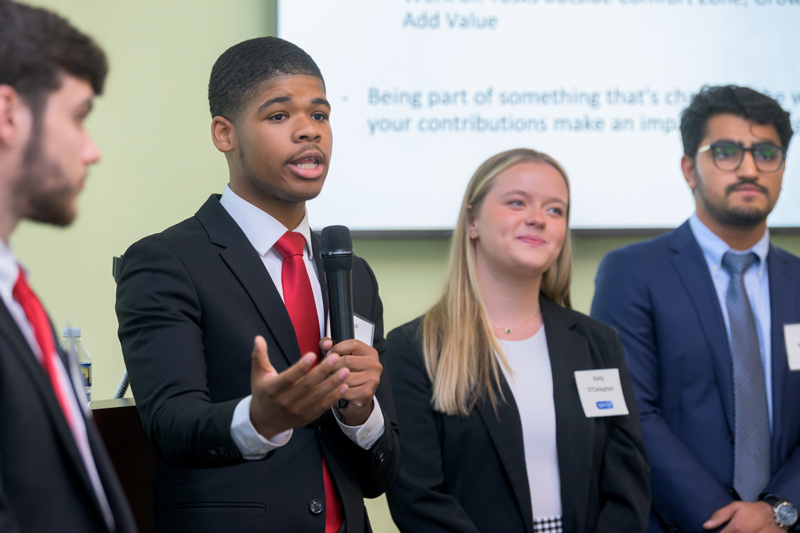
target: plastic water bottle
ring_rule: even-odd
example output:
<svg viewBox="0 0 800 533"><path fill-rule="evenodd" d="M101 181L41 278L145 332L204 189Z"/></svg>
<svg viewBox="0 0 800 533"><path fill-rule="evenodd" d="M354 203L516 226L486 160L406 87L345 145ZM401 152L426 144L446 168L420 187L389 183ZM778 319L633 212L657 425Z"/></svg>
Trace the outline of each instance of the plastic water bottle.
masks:
<svg viewBox="0 0 800 533"><path fill-rule="evenodd" d="M92 370L92 360L90 355L81 341L81 329L76 327L64 327L62 331L63 340L60 346L62 350L68 354L70 358L77 361L82 378L87 401L91 402Z"/></svg>

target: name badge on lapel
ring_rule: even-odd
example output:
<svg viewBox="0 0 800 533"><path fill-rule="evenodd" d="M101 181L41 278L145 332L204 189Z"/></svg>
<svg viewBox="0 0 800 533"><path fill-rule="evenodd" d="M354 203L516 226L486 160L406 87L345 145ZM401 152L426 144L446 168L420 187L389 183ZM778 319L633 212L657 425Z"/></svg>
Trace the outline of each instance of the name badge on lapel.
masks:
<svg viewBox="0 0 800 533"><path fill-rule="evenodd" d="M784 324L784 335L788 362L788 366L791 371L796 371L800 370L800 323L794 324Z"/></svg>
<svg viewBox="0 0 800 533"><path fill-rule="evenodd" d="M372 347L373 345L375 324L363 318L356 314L354 314L354 333L355 339L360 341Z"/></svg>
<svg viewBox="0 0 800 533"><path fill-rule="evenodd" d="M578 371L574 373L580 398L586 417L599 417L625 415L629 413L622 391L618 368Z"/></svg>

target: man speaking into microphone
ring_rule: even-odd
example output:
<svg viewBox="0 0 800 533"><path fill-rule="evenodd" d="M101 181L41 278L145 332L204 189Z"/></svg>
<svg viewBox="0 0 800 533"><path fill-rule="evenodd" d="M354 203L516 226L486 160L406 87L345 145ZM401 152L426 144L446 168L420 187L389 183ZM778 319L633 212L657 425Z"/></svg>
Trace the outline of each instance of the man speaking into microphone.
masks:
<svg viewBox="0 0 800 533"><path fill-rule="evenodd" d="M330 114L323 78L315 62L296 45L271 37L243 41L223 53L213 67L209 87L212 141L228 162L229 182L222 196L212 195L195 216L131 246L125 254L117 292L119 334L137 405L146 431L159 457L155 485L156 531L235 531L370 532L362 497L378 497L391 484L399 468L400 450L390 391L382 380L379 356L384 350L382 307L373 273L363 259L352 259L353 308L371 334L361 340L324 341L328 311L318 239L310 230L305 202L319 195L329 168L332 144Z"/></svg>

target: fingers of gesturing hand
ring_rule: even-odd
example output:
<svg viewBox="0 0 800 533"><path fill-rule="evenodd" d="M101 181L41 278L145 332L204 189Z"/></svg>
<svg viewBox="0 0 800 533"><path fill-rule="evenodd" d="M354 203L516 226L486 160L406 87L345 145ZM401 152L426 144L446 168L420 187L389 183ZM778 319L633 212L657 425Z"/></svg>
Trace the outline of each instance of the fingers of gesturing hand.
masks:
<svg viewBox="0 0 800 533"><path fill-rule="evenodd" d="M346 375L346 371L341 370L342 374L332 376L313 388L307 388L302 385L292 390L290 394L282 394L270 396L269 400L276 410L280 411L288 420L286 424L290 427L298 427L306 425L320 416L340 399L344 397L349 387L342 382L342 375ZM298 391L304 391L298 395Z"/></svg>
<svg viewBox="0 0 800 533"><path fill-rule="evenodd" d="M266 376L277 374L271 364L269 359L267 345L265 339L260 335L255 337L253 350L251 355L252 357L252 366L251 379L254 381L262 378Z"/></svg>
<svg viewBox="0 0 800 533"><path fill-rule="evenodd" d="M258 431L267 438L291 428L302 427L317 418L345 395L349 387L345 382L351 371L340 364L338 355L333 354L311 368L316 358L315 354L308 353L299 361L283 372L266 372L256 376L257 372L264 367L262 351L257 340L254 352L254 374L252 381L251 420Z"/></svg>
<svg viewBox="0 0 800 533"><path fill-rule="evenodd" d="M344 385L351 371L339 364L339 356L335 354L326 357L315 366L309 370L306 357L313 361L312 354L307 354L303 360L277 376L276 380L266 390L267 394L275 401L285 405L286 410L295 410L321 402L325 403L328 396L337 392L339 387ZM331 404L336 400L330 400Z"/></svg>

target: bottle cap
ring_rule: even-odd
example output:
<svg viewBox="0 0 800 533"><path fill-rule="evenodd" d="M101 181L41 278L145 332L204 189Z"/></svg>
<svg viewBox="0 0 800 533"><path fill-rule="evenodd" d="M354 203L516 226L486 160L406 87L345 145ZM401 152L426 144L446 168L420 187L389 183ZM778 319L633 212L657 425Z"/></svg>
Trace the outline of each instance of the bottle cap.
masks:
<svg viewBox="0 0 800 533"><path fill-rule="evenodd" d="M62 330L62 336L67 337L80 337L81 335L81 329L76 327L64 327Z"/></svg>

